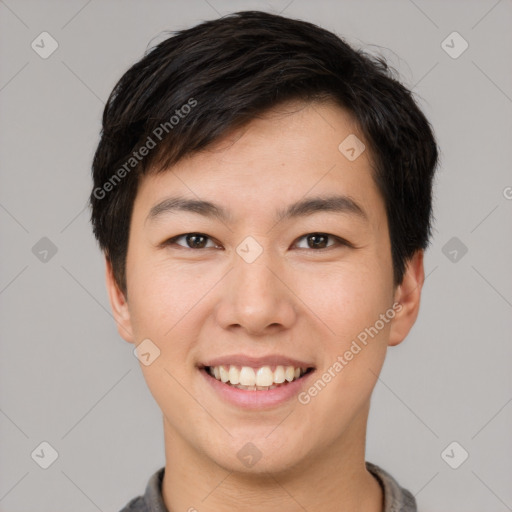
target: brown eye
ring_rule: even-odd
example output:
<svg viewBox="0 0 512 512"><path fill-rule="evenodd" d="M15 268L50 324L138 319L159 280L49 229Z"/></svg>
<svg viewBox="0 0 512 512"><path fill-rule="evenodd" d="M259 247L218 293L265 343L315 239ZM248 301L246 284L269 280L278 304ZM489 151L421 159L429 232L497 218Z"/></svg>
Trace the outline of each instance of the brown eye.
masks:
<svg viewBox="0 0 512 512"><path fill-rule="evenodd" d="M310 233L300 238L299 240L306 239L306 247L299 247L306 249L325 249L337 244L338 245L349 245L340 238L333 235L328 234L324 233ZM332 243L328 243L329 238L335 241Z"/></svg>
<svg viewBox="0 0 512 512"><path fill-rule="evenodd" d="M204 248L206 244L207 237L203 235L199 234L188 234L185 238L188 245L192 248Z"/></svg>
<svg viewBox="0 0 512 512"><path fill-rule="evenodd" d="M307 236L307 240L310 247L313 248L325 248L327 245L328 237L329 239L328 235L318 234L312 234Z"/></svg>
<svg viewBox="0 0 512 512"><path fill-rule="evenodd" d="M216 246L207 235L200 233L188 233L171 238L163 244L167 246L173 245L177 245L181 247L192 249L201 249L205 248L216 247ZM176 242L181 239L185 239L185 246L184 244ZM207 246L208 240L213 244L208 247Z"/></svg>

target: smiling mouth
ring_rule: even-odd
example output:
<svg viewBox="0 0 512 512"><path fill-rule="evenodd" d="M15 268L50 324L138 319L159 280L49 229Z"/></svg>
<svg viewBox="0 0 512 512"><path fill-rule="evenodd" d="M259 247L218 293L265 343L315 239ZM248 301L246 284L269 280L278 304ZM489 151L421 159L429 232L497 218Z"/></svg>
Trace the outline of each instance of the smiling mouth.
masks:
<svg viewBox="0 0 512 512"><path fill-rule="evenodd" d="M300 379L315 370L311 367L299 367L278 365L274 367L266 366L255 368L248 366L226 365L218 366L204 366L202 369L209 375L217 380L235 388L243 390L258 391L266 391L280 387L285 386L290 383Z"/></svg>

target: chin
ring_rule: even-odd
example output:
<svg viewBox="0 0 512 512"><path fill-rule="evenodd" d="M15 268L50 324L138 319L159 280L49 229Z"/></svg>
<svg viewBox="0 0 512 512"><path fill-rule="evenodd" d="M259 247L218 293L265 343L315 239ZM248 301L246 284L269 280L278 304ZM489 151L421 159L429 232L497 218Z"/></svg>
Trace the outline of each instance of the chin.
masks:
<svg viewBox="0 0 512 512"><path fill-rule="evenodd" d="M227 471L237 473L251 475L260 475L275 474L292 471L300 466L305 456L303 444L300 439L294 440L284 434L280 437L276 436L272 441L264 436L269 434L268 427L263 435L244 435L243 438L236 436L230 439L228 445L213 453L209 453L211 459L217 464Z"/></svg>

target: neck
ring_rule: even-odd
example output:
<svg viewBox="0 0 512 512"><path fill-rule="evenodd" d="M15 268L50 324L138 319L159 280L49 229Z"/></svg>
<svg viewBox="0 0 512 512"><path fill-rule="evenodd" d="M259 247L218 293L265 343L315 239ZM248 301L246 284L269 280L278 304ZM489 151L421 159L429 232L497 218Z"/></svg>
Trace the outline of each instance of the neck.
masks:
<svg viewBox="0 0 512 512"><path fill-rule="evenodd" d="M262 508L284 512L308 511L337 512L341 511L362 512L383 512L383 494L379 483L367 470L365 464L365 436L368 406L335 443L309 456L294 467L276 472L242 473L229 470L220 466L204 454L197 451L177 433L164 417L164 432L166 451L166 463L162 489L163 499L169 512L187 511L194 512L222 512L236 510L242 512L251 512Z"/></svg>

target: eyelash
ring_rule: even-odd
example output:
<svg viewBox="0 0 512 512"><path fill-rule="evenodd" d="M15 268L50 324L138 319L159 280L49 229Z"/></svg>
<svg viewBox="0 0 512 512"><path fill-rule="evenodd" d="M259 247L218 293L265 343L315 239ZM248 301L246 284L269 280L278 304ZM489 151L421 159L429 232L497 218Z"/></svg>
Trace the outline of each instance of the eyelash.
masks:
<svg viewBox="0 0 512 512"><path fill-rule="evenodd" d="M189 235L193 235L207 238L209 240L214 240L207 235L203 233L195 232L191 232L189 233L185 233L171 238L163 242L160 246L167 246L176 245L183 249L198 250L211 249L212 247L201 248L197 248L187 247L177 244L176 241L180 239ZM296 240L300 240L309 236L314 235L331 238L335 240L338 245L354 248L355 246L346 240L342 238L328 233L318 232L312 232L301 236ZM336 243L320 249L306 248L307 249L302 248L299 250L304 250L323 251L330 249L336 246Z"/></svg>

